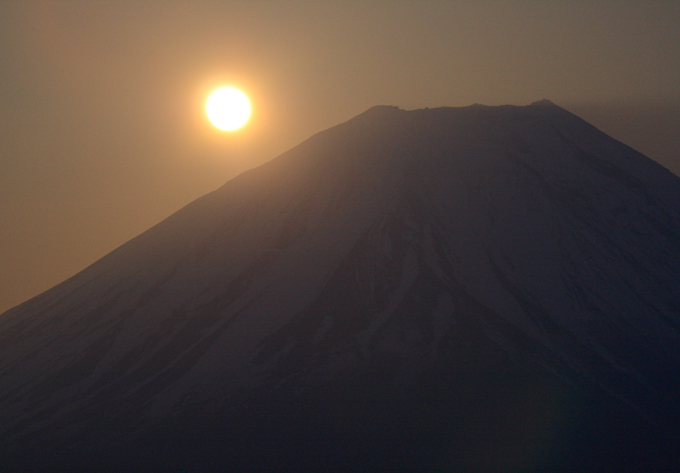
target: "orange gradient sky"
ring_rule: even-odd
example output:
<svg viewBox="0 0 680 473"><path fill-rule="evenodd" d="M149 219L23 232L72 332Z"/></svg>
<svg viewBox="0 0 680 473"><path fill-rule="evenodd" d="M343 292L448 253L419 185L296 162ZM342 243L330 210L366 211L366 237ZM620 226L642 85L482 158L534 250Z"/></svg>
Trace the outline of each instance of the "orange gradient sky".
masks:
<svg viewBox="0 0 680 473"><path fill-rule="evenodd" d="M1 312L57 284L198 197L215 189L240 172L265 162L312 135L381 103L413 108L483 104L527 104L547 97L680 174L680 4L676 1L444 1L184 1L34 1L0 2L0 303ZM225 134L209 124L204 107L209 92L225 84L245 91L252 103L252 118L242 130Z"/></svg>

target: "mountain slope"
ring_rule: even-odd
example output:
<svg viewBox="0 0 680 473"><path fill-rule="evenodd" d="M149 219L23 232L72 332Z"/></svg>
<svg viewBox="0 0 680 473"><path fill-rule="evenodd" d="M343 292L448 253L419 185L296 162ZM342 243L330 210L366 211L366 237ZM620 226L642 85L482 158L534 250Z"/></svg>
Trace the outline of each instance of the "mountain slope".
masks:
<svg viewBox="0 0 680 473"><path fill-rule="evenodd" d="M315 136L260 168L245 173L185 208L60 285L0 316L0 429L10 459L24 466L90 465L102 458L115 469L135 467L184 470L197 464L278 470L381 467L491 471L551 471L578 468L602 471L612 463L661 467L672 463L680 372L680 181L667 170L545 100L527 107L472 107L408 111L379 106Z"/></svg>

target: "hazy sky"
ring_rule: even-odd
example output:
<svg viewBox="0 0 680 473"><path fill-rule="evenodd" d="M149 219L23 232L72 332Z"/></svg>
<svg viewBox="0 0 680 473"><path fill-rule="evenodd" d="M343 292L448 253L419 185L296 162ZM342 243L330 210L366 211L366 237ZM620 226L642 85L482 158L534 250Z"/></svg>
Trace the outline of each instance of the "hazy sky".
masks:
<svg viewBox="0 0 680 473"><path fill-rule="evenodd" d="M0 1L0 313L60 282L196 198L216 188L240 172L269 160L317 132L353 117L373 105L388 104L407 109L478 104L525 104L547 97L680 174L680 2L607 0L531 1L260 1L119 1ZM248 126L236 134L219 132L208 124L202 108L210 90L222 85L238 86L252 98L253 116Z"/></svg>

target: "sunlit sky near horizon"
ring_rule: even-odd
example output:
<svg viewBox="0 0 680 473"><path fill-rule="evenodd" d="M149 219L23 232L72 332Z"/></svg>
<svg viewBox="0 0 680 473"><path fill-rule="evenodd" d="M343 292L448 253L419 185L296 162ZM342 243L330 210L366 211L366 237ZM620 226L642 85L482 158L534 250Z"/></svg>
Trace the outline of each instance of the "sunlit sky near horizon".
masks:
<svg viewBox="0 0 680 473"><path fill-rule="evenodd" d="M377 104L395 105L407 109L444 106L527 104L547 97L680 174L680 1L587 0L555 1L263 1L91 1L0 2L0 313L67 278L193 200L213 190L241 172L268 161L317 132L347 120ZM203 109L209 93L221 85L241 88L251 100L252 117L246 126L234 133L222 133L210 124Z"/></svg>

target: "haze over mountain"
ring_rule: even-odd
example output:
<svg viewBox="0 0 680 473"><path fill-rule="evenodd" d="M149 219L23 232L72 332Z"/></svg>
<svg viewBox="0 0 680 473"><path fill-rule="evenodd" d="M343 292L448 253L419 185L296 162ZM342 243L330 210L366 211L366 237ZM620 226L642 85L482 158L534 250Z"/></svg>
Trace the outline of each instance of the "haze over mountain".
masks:
<svg viewBox="0 0 680 473"><path fill-rule="evenodd" d="M277 158L226 183L56 287L0 316L0 432L5 463L26 469L75 468L196 471L219 467L239 470L304 471L402 469L409 471L621 471L625 468L669 469L677 464L680 373L680 178L547 100L525 106L444 108L407 111L382 105L316 135Z"/></svg>

